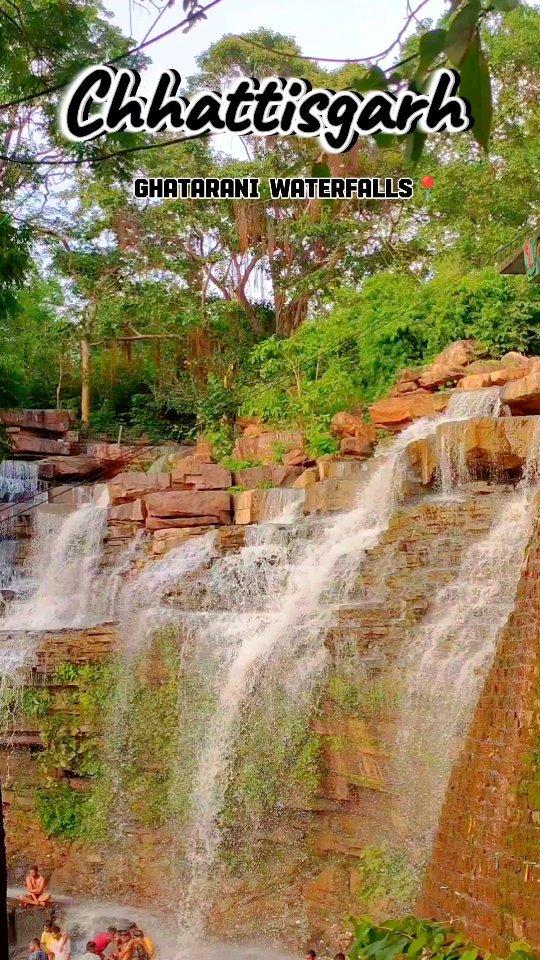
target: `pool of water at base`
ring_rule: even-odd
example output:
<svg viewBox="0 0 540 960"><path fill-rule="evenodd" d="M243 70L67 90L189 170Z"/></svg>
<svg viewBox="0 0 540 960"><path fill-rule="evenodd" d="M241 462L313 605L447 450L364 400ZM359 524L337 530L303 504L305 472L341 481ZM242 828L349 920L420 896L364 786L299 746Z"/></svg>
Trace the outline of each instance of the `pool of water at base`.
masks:
<svg viewBox="0 0 540 960"><path fill-rule="evenodd" d="M143 910L114 903L86 900L82 901L55 895L54 903L62 929L70 933L72 944L72 960L77 960L84 953L86 943L93 935L111 925L121 928L135 922L152 938L158 949L157 960L293 960L292 955L261 944L244 943L240 944L182 938L170 928L164 920ZM31 937L38 935L50 911L32 911L22 915L18 923L18 938L16 947L11 954L12 960L27 957L27 946ZM22 888L9 888L8 897L15 899L23 892Z"/></svg>

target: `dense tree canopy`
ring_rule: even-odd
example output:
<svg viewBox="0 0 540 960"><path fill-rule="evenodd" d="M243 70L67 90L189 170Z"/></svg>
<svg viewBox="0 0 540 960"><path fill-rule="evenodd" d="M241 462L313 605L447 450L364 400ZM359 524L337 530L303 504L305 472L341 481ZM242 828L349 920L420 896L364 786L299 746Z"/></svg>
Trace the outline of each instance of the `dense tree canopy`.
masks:
<svg viewBox="0 0 540 960"><path fill-rule="evenodd" d="M539 192L539 9L501 0L484 9L474 0L456 2L439 26L423 22L394 57L406 61L396 74L373 65L324 66L304 58L294 38L262 29L244 37L224 37L201 56L188 88L218 87L241 75L305 75L315 84L363 90L389 83L408 83L420 89L432 68L446 61L459 66L467 80L473 73L488 118L487 81L494 92L489 155L485 122L474 134L411 139L408 154L424 152L412 176L433 175L434 190L417 189L413 201L324 201L134 200L131 187L133 173L160 176L270 176L322 174L394 177L412 172L411 163L397 138L363 140L346 156L324 157L316 140L242 138L228 155L220 139L171 145L95 165L61 166L82 156L80 147L60 141L54 119L59 87L86 63L123 56L132 46L108 21L99 2L0 0L0 128L4 154L54 160L53 165L25 166L0 159L0 404L68 405L83 415L92 430L116 435L120 425L146 435L188 437L203 427L226 439L237 412L254 413L276 422L302 423L318 450L329 447L328 421L335 409L379 396L401 365L427 359L453 337L475 335L492 354L510 348L538 350L538 288L485 271L534 224ZM140 141L120 133L108 139L107 148ZM103 144L87 144L83 150L97 157Z"/></svg>

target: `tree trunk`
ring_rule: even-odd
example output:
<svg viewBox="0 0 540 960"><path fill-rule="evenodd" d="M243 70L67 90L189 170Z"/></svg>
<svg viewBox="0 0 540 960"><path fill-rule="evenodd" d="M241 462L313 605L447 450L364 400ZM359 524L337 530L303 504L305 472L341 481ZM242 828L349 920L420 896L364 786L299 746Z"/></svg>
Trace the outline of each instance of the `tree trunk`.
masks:
<svg viewBox="0 0 540 960"><path fill-rule="evenodd" d="M309 296L303 295L297 299L287 304L276 302L276 332L278 336L284 337L288 337L306 320L309 304Z"/></svg>
<svg viewBox="0 0 540 960"><path fill-rule="evenodd" d="M89 422L91 406L90 391L90 356L91 350L90 343L87 337L83 337L80 344L81 352L81 420L86 426Z"/></svg>
<svg viewBox="0 0 540 960"><path fill-rule="evenodd" d="M0 960L8 960L9 955L8 940L7 894L7 861L2 800L1 785L0 786Z"/></svg>

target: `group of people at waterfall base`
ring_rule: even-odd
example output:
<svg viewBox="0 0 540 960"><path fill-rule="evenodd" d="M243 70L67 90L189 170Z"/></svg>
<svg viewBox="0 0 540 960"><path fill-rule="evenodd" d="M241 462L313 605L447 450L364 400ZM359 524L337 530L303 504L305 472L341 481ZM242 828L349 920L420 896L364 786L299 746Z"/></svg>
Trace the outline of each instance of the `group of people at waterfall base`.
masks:
<svg viewBox="0 0 540 960"><path fill-rule="evenodd" d="M101 960L153 960L155 953L155 946L151 939L139 927L137 923L131 923L125 930L110 926L104 931L96 933L94 937L87 942L85 952L80 955L80 960L93 960L97 957ZM29 945L29 960L72 960L71 942L68 933L63 931L51 918L44 926L41 938L34 938ZM41 875L38 866L33 866L26 876L25 883L27 892L19 898L20 904L26 907L36 907L42 909L52 906L52 900L45 878Z"/></svg>
<svg viewBox="0 0 540 960"><path fill-rule="evenodd" d="M131 923L127 929L120 930L115 927L108 927L106 931L99 932L87 942L85 952L81 955L80 960L94 960L95 956L103 960L153 960L155 953L155 947L151 939L135 923ZM35 938L29 943L29 960L72 960L70 936L51 920L45 924L41 939ZM19 898L21 906L44 908L51 906L52 900L45 878L41 874L38 866L34 865L27 874L25 882L27 892ZM318 960L315 950L309 950L306 955L306 960ZM334 960L346 960L344 953L340 952L334 956Z"/></svg>
<svg viewBox="0 0 540 960"><path fill-rule="evenodd" d="M107 930L98 932L86 945L85 953L80 954L80 960L138 960L152 960L155 953L155 947L152 941L134 922L127 929L119 930L114 927L108 927ZM41 939L35 938L29 945L29 960L72 960L70 936L56 924L50 922L45 924Z"/></svg>

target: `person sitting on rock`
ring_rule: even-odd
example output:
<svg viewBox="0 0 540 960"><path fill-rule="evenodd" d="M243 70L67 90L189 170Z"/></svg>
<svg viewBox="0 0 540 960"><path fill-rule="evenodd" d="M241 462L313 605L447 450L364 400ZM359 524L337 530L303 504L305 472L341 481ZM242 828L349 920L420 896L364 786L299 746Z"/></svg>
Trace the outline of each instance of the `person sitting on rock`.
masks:
<svg viewBox="0 0 540 960"><path fill-rule="evenodd" d="M102 955L105 960L115 960L118 956L120 947L120 943L122 931L116 930L109 944L104 949Z"/></svg>
<svg viewBox="0 0 540 960"><path fill-rule="evenodd" d="M29 960L48 960L48 955L42 948L39 938L34 938L29 945Z"/></svg>
<svg viewBox="0 0 540 960"><path fill-rule="evenodd" d="M44 878L40 873L38 865L33 865L29 871L25 879L25 883L28 893L19 898L21 905L26 906L35 906L39 908L43 908L49 904L51 900L51 896L48 891L46 882Z"/></svg>
<svg viewBox="0 0 540 960"><path fill-rule="evenodd" d="M51 943L54 938L54 935L52 931L54 924L53 919L49 919L44 925L44 928L41 937L41 946L44 952L48 955L52 955L51 948Z"/></svg>
<svg viewBox="0 0 540 960"><path fill-rule="evenodd" d="M94 941L90 941L86 943L85 953L82 955L81 960L94 960L95 957L99 955Z"/></svg>
<svg viewBox="0 0 540 960"><path fill-rule="evenodd" d="M53 925L51 929L52 936L51 939L50 954L53 958L53 960L71 960L71 944L70 939L67 933L61 931L59 925Z"/></svg>
<svg viewBox="0 0 540 960"><path fill-rule="evenodd" d="M117 931L116 927L112 926L109 926L106 931L98 932L92 939L93 944L94 942L96 948L95 952L101 957L103 956L105 950L113 941Z"/></svg>

